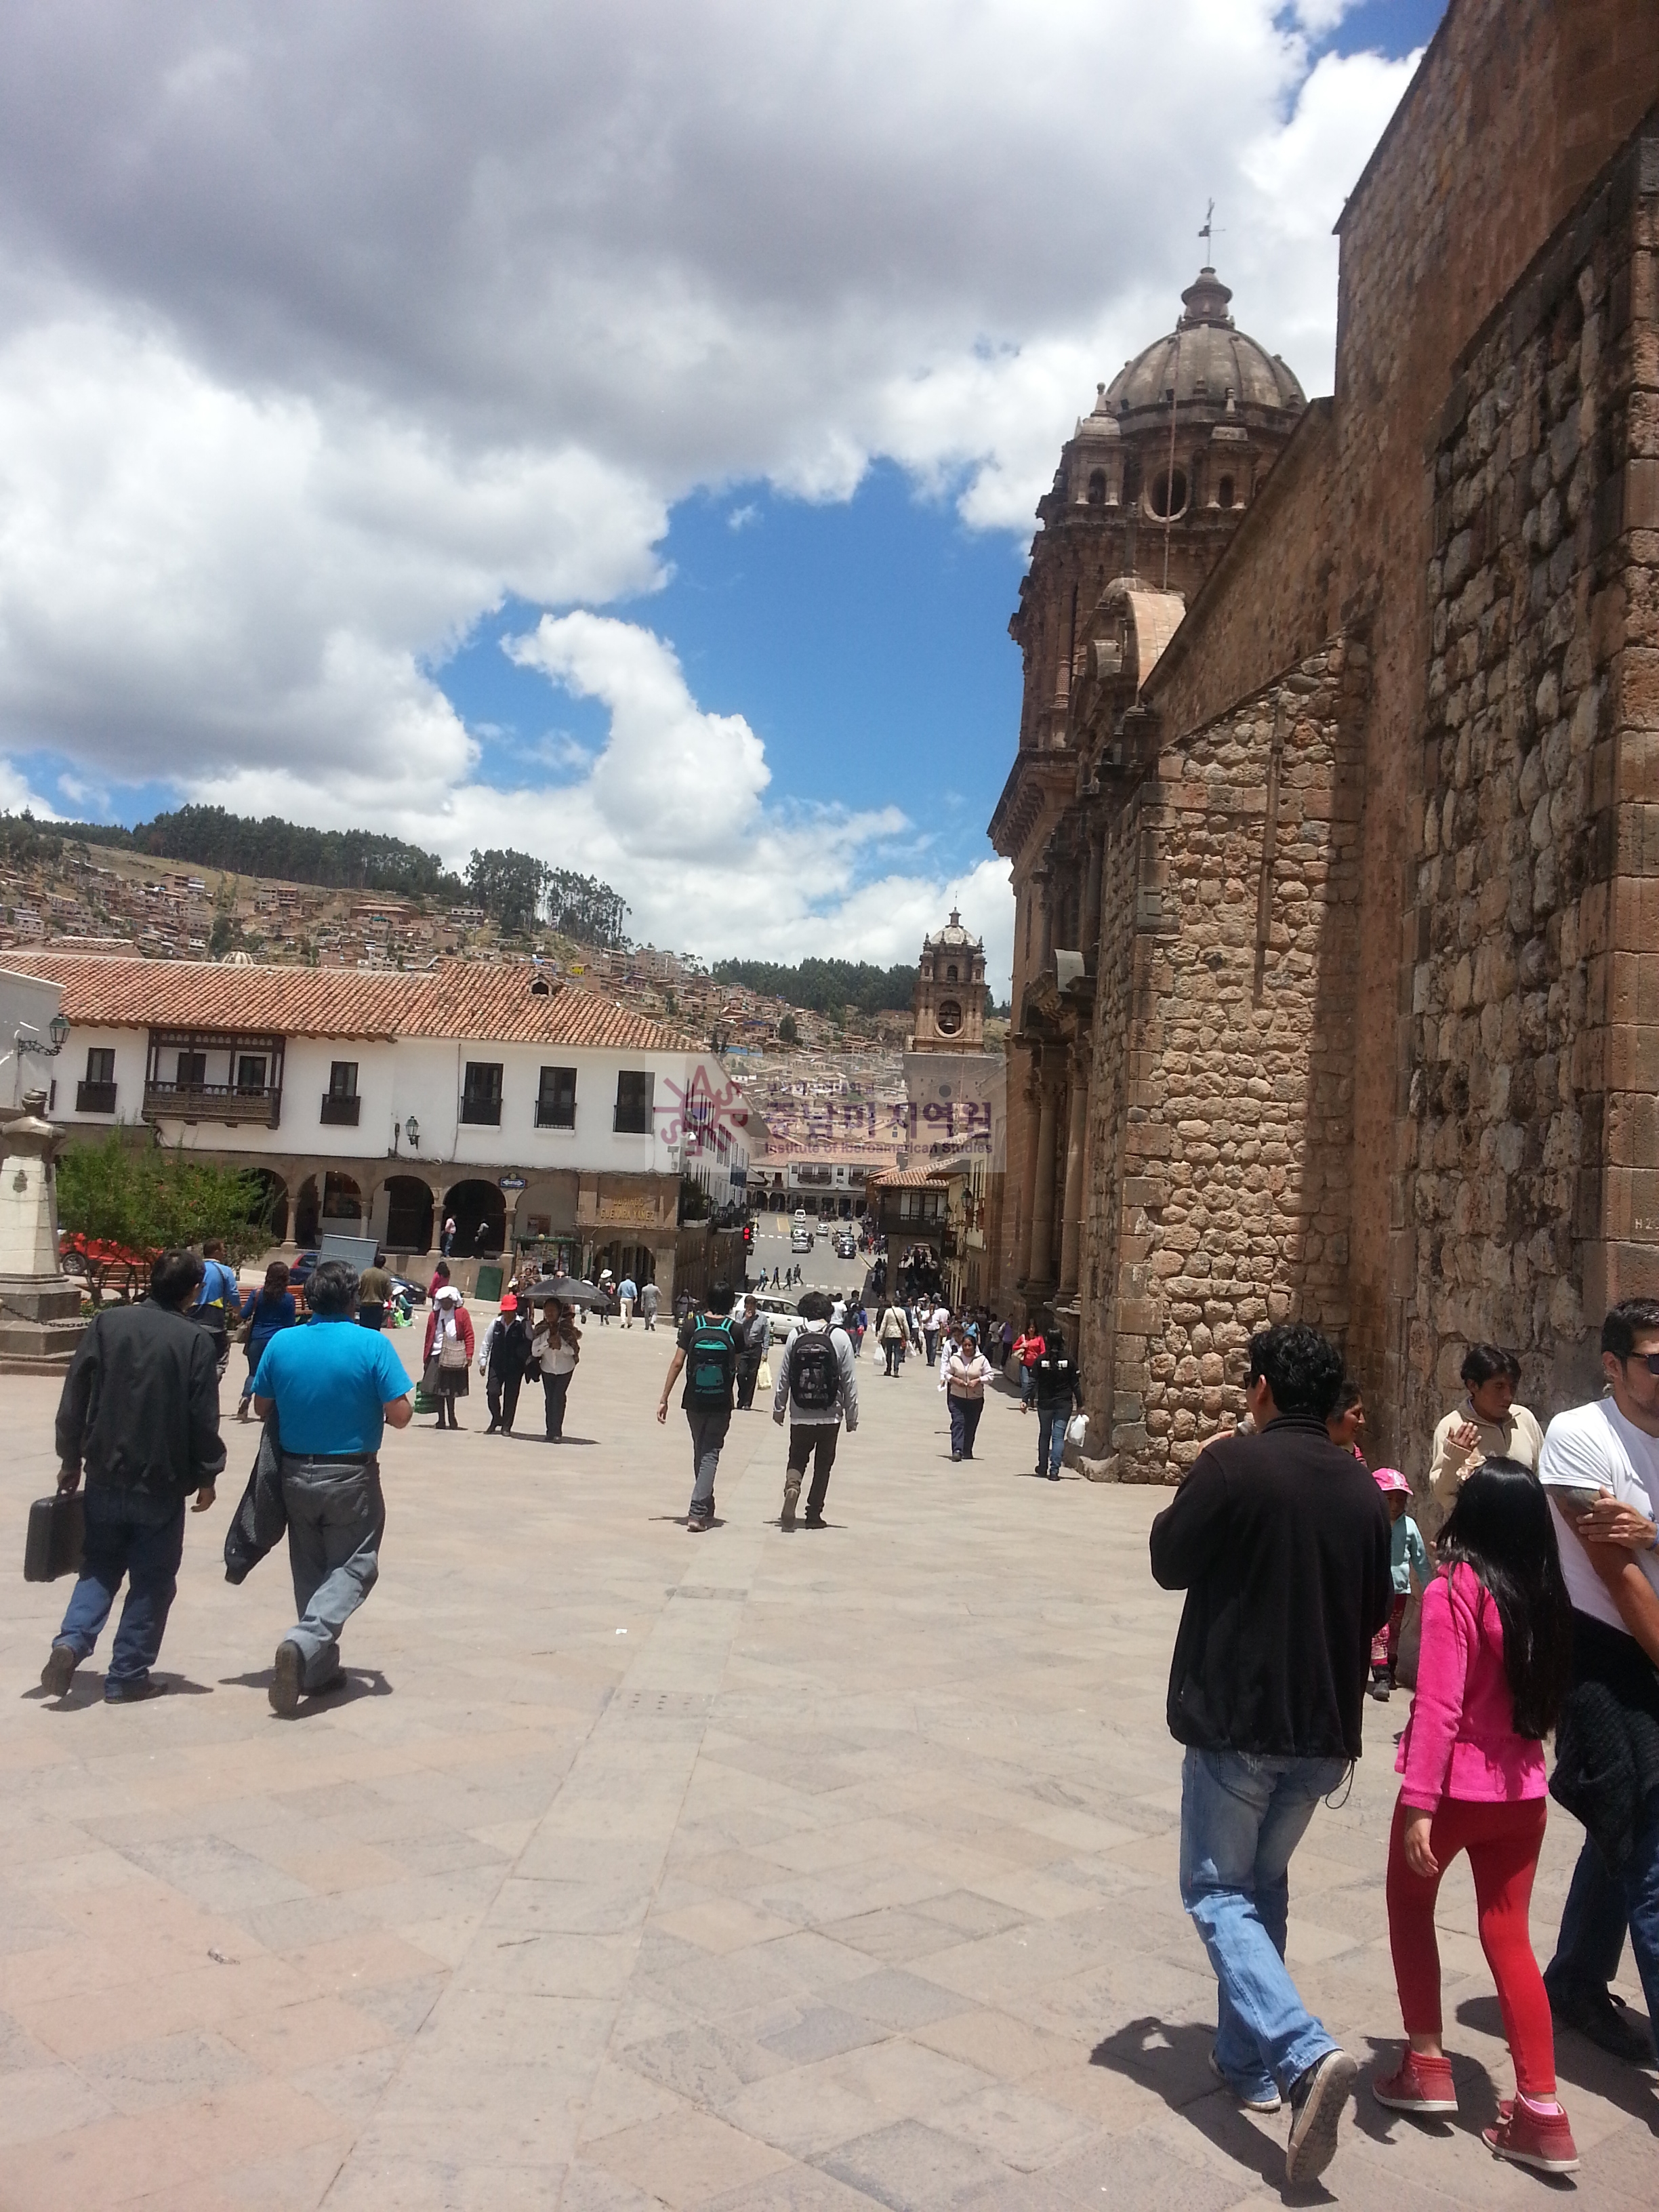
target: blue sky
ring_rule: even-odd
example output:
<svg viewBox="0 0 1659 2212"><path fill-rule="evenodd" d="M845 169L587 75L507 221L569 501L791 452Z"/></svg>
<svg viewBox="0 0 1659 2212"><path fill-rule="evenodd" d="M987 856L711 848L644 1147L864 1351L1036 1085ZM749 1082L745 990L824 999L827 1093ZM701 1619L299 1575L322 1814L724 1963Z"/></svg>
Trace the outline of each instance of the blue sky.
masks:
<svg viewBox="0 0 1659 2212"><path fill-rule="evenodd" d="M1021 672L1007 633L1040 494L1096 381L1171 325L1213 195L1218 261L1241 325L1328 390L1337 278L1331 223L1441 11L1431 0L1052 0L796 2L514 0L399 0L400 40L384 37L384 0L294 0L275 15L204 14L193 0L22 0L0 30L0 804L127 821L187 799L405 836L461 862L473 845L514 843L616 884L639 938L700 952L907 958L953 900L985 933L994 976L1007 964L1012 907L983 830L1015 750Z"/></svg>
<svg viewBox="0 0 1659 2212"><path fill-rule="evenodd" d="M894 463L876 462L848 500L829 502L781 495L763 479L697 493L674 507L661 551L671 578L664 589L620 601L612 611L672 641L703 708L744 717L766 745L773 799L810 801L825 795L896 803L925 835L935 865L964 873L986 856L985 827L1012 761L1022 684L1018 652L1006 633L1025 562L1030 531L968 526L957 509L957 479L923 489ZM507 660L499 640L532 627L538 611L515 601L482 625L463 650L432 672L471 728L483 734L485 773L500 777L520 763L573 744L590 757L604 743L607 717L598 702L550 694L543 677ZM1365 0L1317 42L1317 51L1404 56L1425 43L1443 14L1443 0ZM1174 322L1175 299L1166 321L1144 331L1147 343ZM1248 328L1249 301L1234 307Z"/></svg>

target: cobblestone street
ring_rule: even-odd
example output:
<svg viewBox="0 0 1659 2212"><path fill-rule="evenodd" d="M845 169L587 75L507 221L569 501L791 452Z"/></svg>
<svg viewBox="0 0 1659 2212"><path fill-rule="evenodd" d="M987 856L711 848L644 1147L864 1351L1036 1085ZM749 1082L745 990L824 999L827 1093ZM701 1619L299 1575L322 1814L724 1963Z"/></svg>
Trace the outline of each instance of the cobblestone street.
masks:
<svg viewBox="0 0 1659 2212"><path fill-rule="evenodd" d="M8 1378L9 1601L5 1613L0 1939L0 2199L8 2212L82 2212L91 2205L211 2212L626 2212L656 2205L747 2212L1099 2206L1208 2211L1280 2199L1285 2124L1243 2117L1206 2071L1214 1987L1175 1889L1179 1763L1162 1711L1177 1602L1150 1583L1146 1534L1164 1492L1030 1480L1035 1422L994 1399L972 1464L950 1464L942 1400L915 1360L890 1391L866 1349L863 1426L841 1449L823 1532L779 1530L781 1437L762 1412L735 1417L710 1534L688 1537L685 1425L652 1420L670 1335L591 1328L562 1448L546 1446L528 1396L519 1439L486 1439L477 1379L456 1437L419 1425L387 1441L383 1579L346 1636L349 1689L279 1723L264 1697L273 1647L291 1618L280 1559L228 1589L218 1549L257 1432L237 1429L216 1510L192 1521L155 1704L108 1709L97 1698L107 1640L59 1709L35 1685L68 1589L17 1578L26 1501L51 1486L53 1382ZM1360 2100L1325 2184L1340 2203L1399 2211L1539 2202L1546 2184L1490 2160L1478 2136L1511 2081L1462 1862L1442 1905L1447 2028L1464 2108L1456 2124L1417 2128ZM1367 1709L1368 1751L1346 1803L1321 1812L1292 1869L1291 1961L1309 2002L1366 2066L1398 2036L1382 1884L1402 1698ZM1589 2205L1652 2203L1656 2087L1569 2036L1558 2052ZM1533 1924L1547 1957L1579 1832L1553 1808Z"/></svg>

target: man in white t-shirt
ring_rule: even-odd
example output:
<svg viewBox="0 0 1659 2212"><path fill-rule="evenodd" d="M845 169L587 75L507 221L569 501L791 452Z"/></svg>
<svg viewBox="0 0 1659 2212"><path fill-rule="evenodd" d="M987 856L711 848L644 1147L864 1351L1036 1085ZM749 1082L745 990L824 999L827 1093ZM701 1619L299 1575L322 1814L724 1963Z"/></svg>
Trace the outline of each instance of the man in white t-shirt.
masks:
<svg viewBox="0 0 1659 2212"><path fill-rule="evenodd" d="M1573 1686L1613 1691L1621 1707L1635 1704L1638 1729L1649 1730L1659 1711L1659 1301L1627 1300L1608 1310L1601 1331L1602 1365L1611 1395L1556 1416L1546 1435L1538 1471L1552 1501L1565 1578L1574 1611ZM1544 1977L1556 2021L1577 2027L1604 2049L1638 2063L1651 2062L1653 2045L1609 1989L1628 1928L1651 2020L1659 2025L1659 1788L1649 1788L1636 1807L1623 1865L1611 1866L1594 1835L1588 1835L1573 1876L1555 1954ZM1563 1730L1558 1729L1557 1795L1567 1755Z"/></svg>

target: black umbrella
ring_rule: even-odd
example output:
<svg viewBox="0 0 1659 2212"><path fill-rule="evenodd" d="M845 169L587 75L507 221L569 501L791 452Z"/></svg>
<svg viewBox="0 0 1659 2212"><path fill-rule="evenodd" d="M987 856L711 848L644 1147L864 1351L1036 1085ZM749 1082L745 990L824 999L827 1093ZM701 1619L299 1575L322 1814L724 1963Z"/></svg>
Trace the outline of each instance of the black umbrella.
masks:
<svg viewBox="0 0 1659 2212"><path fill-rule="evenodd" d="M603 1301L605 1295L589 1281L563 1274L540 1279L520 1294L521 1298L538 1304L551 1299L574 1304L591 1304Z"/></svg>

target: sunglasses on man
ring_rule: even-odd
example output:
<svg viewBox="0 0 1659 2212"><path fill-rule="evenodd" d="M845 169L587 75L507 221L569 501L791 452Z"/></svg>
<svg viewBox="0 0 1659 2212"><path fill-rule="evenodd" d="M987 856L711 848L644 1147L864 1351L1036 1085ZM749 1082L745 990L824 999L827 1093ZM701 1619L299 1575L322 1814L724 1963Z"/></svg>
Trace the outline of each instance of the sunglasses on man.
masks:
<svg viewBox="0 0 1659 2212"><path fill-rule="evenodd" d="M1627 1356L1622 1364L1628 1364L1634 1361L1644 1364L1650 1374L1659 1377L1659 1352L1651 1352L1645 1354L1632 1354Z"/></svg>

